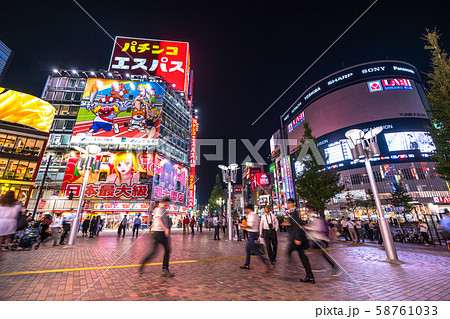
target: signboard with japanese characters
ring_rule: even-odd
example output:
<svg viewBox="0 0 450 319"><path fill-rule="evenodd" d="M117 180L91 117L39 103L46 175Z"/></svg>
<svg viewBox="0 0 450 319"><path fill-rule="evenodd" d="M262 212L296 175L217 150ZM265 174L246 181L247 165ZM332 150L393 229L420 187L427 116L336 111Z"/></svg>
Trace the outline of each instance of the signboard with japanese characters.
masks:
<svg viewBox="0 0 450 319"><path fill-rule="evenodd" d="M151 39L133 38L116 36L115 41L109 66L109 70L125 74L153 76L161 76L178 90L186 93L187 96L190 68L189 43L185 42L159 40Z"/></svg>
<svg viewBox="0 0 450 319"><path fill-rule="evenodd" d="M90 171L88 183L86 188L85 197L89 199L130 199L134 198L139 199L149 199L151 192L151 178L154 174L154 153L149 153L107 152L97 159L101 160L100 171ZM74 198L80 197L81 189L86 171L79 170L77 166L80 156L78 152L72 152L68 160L63 183L64 196L68 197L72 190Z"/></svg>
<svg viewBox="0 0 450 319"><path fill-rule="evenodd" d="M179 205L186 205L186 197L188 173L187 168L173 162L155 153L155 159L153 183L152 199L159 201L165 196L170 197L172 204Z"/></svg>
<svg viewBox="0 0 450 319"><path fill-rule="evenodd" d="M122 143L144 144L150 146L155 145L159 136L161 116L161 110L163 102L164 88L161 83L144 81L140 82L106 79L88 78L74 128L71 143L75 145L82 142L87 144L92 143L118 144Z"/></svg>
<svg viewBox="0 0 450 319"><path fill-rule="evenodd" d="M197 127L197 118L193 118L192 121L192 134L191 138L190 161L190 168L189 185L189 189L188 208L194 208L195 196L195 177L196 155L196 149Z"/></svg>

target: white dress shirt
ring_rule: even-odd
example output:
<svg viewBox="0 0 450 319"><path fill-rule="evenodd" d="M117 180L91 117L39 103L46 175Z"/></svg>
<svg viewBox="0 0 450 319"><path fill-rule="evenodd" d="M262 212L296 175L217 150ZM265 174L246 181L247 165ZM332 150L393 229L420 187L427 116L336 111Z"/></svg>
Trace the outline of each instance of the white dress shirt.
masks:
<svg viewBox="0 0 450 319"><path fill-rule="evenodd" d="M245 229L249 232L259 232L259 222L260 224L259 216L253 211L247 215L247 229Z"/></svg>
<svg viewBox="0 0 450 319"><path fill-rule="evenodd" d="M276 231L280 230L279 229L279 226L278 221L274 214L272 213L268 213L270 214L263 213L261 217L260 228L259 226L260 232L261 235L263 232L263 230L270 230L269 224L271 223L273 225L273 229Z"/></svg>

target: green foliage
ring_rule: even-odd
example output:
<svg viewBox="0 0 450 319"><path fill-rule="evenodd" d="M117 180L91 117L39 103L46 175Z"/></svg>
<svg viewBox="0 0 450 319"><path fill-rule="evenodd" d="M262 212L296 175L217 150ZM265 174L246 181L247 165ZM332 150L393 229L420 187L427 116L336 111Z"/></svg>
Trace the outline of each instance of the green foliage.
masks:
<svg viewBox="0 0 450 319"><path fill-rule="evenodd" d="M306 205L317 212L322 217L324 217L324 212L327 206L328 201L342 190L342 188L339 184L339 176L336 171L327 169L317 163L317 161L312 160L310 161L304 161L304 169L301 176L297 177L294 183L294 187L298 198L302 199L307 201ZM315 138L312 135L312 130L306 120L303 124L304 132L303 136L300 140L300 144L303 146L308 138L316 142ZM300 154L300 148L296 155Z"/></svg>
<svg viewBox="0 0 450 319"><path fill-rule="evenodd" d="M358 205L357 206L357 201L354 196L355 195L351 194L347 189L347 192L345 198L346 202L347 210L353 213Z"/></svg>
<svg viewBox="0 0 450 319"><path fill-rule="evenodd" d="M393 183L394 192L390 195L391 204L395 207L405 207L406 211L411 211L413 207L414 206L408 202L414 201L413 200L413 199L408 193L405 187L400 183Z"/></svg>
<svg viewBox="0 0 450 319"><path fill-rule="evenodd" d="M212 210L218 209L220 207L217 203L218 199L220 198L224 199L224 191L222 187L222 184L219 173L216 176L215 186L214 184L208 203L209 203L209 209Z"/></svg>
<svg viewBox="0 0 450 319"><path fill-rule="evenodd" d="M431 61L432 71L427 74L429 79L428 83L429 87L426 98L431 109L431 118L432 126L431 128L433 140L436 146L436 152L432 158L436 163L436 172L445 180L450 181L450 60L446 52L440 48L439 43L440 36L436 30L431 31L427 29L424 40L426 41L425 49L431 50Z"/></svg>

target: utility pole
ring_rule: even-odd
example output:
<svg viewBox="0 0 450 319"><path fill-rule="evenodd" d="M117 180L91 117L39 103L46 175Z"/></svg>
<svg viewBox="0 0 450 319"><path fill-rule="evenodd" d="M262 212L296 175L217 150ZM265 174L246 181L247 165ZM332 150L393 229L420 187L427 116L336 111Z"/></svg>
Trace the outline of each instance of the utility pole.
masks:
<svg viewBox="0 0 450 319"><path fill-rule="evenodd" d="M32 218L34 220L42 193L42 192L46 178L47 178L47 173L52 159L52 155L49 155L49 156L46 167L41 184L36 200L35 206L33 211Z"/></svg>

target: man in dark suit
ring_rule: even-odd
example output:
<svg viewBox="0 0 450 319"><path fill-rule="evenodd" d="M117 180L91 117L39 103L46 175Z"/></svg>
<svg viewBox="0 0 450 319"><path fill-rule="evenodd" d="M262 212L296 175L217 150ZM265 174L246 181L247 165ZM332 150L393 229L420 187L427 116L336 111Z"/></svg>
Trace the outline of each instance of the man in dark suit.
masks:
<svg viewBox="0 0 450 319"><path fill-rule="evenodd" d="M305 254L304 250L308 248L308 243L305 232L302 227L302 221L301 221L298 209L296 207L294 199L289 199L287 203L288 213L290 217L291 227L291 240L288 252L289 259L291 255L294 250L297 250L306 273L306 277L304 279L300 279L301 282L310 283L314 284L315 282L310 263L308 258Z"/></svg>

